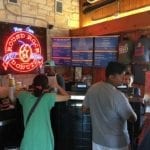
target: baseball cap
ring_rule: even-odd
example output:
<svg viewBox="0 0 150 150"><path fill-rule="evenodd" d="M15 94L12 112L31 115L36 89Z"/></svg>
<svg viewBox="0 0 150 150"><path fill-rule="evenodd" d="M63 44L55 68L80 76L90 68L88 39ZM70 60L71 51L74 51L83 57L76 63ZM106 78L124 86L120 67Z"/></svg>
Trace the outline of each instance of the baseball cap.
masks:
<svg viewBox="0 0 150 150"><path fill-rule="evenodd" d="M44 64L44 66L55 67L55 62L52 60L47 60Z"/></svg>

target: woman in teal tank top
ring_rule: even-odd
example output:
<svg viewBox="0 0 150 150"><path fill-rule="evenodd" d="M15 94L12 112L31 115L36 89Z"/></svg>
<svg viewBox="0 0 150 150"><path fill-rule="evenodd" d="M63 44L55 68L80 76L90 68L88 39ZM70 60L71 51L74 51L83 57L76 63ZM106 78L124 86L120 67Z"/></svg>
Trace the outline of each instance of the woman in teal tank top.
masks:
<svg viewBox="0 0 150 150"><path fill-rule="evenodd" d="M25 126L24 135L21 142L20 149L21 150L54 150L54 140L53 133L51 125L50 116L50 111L54 105L57 98L55 93L50 93L46 92L48 88L48 79L46 75L40 74L35 77L33 81L33 93L27 91L23 91L18 94L18 98L20 103L21 104L23 109L24 125ZM35 102L36 102L37 98L43 94L44 91L44 94L36 107L33 112L27 124L26 123L27 118L30 111Z"/></svg>

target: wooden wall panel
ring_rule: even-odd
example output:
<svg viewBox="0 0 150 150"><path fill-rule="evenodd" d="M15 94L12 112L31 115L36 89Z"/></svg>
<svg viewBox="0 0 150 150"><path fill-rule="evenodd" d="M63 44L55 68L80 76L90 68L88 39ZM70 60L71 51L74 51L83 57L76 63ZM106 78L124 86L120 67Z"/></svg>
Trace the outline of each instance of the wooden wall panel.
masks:
<svg viewBox="0 0 150 150"><path fill-rule="evenodd" d="M93 71L93 83L95 83L101 81L105 81L105 68L94 68Z"/></svg>
<svg viewBox="0 0 150 150"><path fill-rule="evenodd" d="M122 12L130 10L131 4L130 5L130 0L122 0L120 4L120 12Z"/></svg>
<svg viewBox="0 0 150 150"><path fill-rule="evenodd" d="M146 6L150 6L150 0L119 0L119 4L118 1L112 3L93 10L87 13L84 13L83 11L86 7L90 7L87 5L85 7L86 0L80 0L80 27L82 27L86 25L84 24L90 23L90 24L94 23L93 21L101 19L106 17L115 15L116 12L126 12L130 10L132 10ZM93 3L92 5L94 5Z"/></svg>
<svg viewBox="0 0 150 150"><path fill-rule="evenodd" d="M149 6L150 4L150 0L121 0L120 3L120 12L125 12L131 10L132 10L146 6Z"/></svg>
<svg viewBox="0 0 150 150"><path fill-rule="evenodd" d="M134 31L136 30L150 28L150 11L148 12L142 13L126 17L114 20L107 22L102 23L90 26L77 29L71 30L70 31L70 36L91 36L100 35L113 34L122 33L120 32Z"/></svg>
<svg viewBox="0 0 150 150"><path fill-rule="evenodd" d="M99 9L94 12L91 18L92 21L97 20L101 18L108 17L114 15L117 11L116 12L117 8L117 5L113 3L114 4L109 4L109 10L107 7L103 7Z"/></svg>

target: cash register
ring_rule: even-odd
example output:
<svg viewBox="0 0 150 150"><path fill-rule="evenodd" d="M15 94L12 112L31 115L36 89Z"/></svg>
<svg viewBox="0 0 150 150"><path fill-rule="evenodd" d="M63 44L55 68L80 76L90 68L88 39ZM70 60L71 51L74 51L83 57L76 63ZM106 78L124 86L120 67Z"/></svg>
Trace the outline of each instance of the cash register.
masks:
<svg viewBox="0 0 150 150"><path fill-rule="evenodd" d="M87 92L88 87L86 83L82 82L77 82L73 85L72 85L70 97L71 100L84 100L86 92Z"/></svg>
<svg viewBox="0 0 150 150"><path fill-rule="evenodd" d="M77 82L73 85L72 86L71 91L73 92L80 93L84 93L85 94L88 88L87 84L83 82Z"/></svg>

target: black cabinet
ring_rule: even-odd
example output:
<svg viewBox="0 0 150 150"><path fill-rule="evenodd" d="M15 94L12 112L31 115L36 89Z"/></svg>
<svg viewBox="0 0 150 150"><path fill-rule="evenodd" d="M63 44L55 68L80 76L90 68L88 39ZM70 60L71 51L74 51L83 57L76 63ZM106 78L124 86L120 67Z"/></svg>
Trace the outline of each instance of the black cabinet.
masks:
<svg viewBox="0 0 150 150"><path fill-rule="evenodd" d="M134 123L132 123L128 122L128 129L130 137L131 144L131 148L132 150L136 150L137 145L137 141L136 141L138 136L140 133L142 129L144 122L145 106L142 101L138 98L133 98L135 99L130 100L130 103L132 107L137 115L137 121Z"/></svg>
<svg viewBox="0 0 150 150"><path fill-rule="evenodd" d="M19 113L21 114L22 113L17 111L19 110L15 109L8 109L10 110L6 110L0 111L0 150L4 150L4 148L9 147L19 147L21 139L22 139L23 133L23 121L22 119L24 118L20 118Z"/></svg>
<svg viewBox="0 0 150 150"><path fill-rule="evenodd" d="M55 150L91 150L92 148L92 142L91 125L91 121L89 113L86 113L82 112L81 108L82 106L82 100L70 100L67 102L62 102L56 103L54 108L52 109L51 114L51 121L54 134L55 144Z"/></svg>
<svg viewBox="0 0 150 150"><path fill-rule="evenodd" d="M51 113L51 122L54 136L55 146L55 150L68 150L68 139L67 135L69 134L69 127L70 123L68 117L69 113L68 112L68 103L66 102L56 102L54 107L52 108Z"/></svg>
<svg viewBox="0 0 150 150"><path fill-rule="evenodd" d="M82 101L72 100L70 101L69 102L69 123L70 121L69 133L68 138L69 136L69 149L72 150L91 150L92 144L91 124L91 120L90 115L89 113L82 112Z"/></svg>

